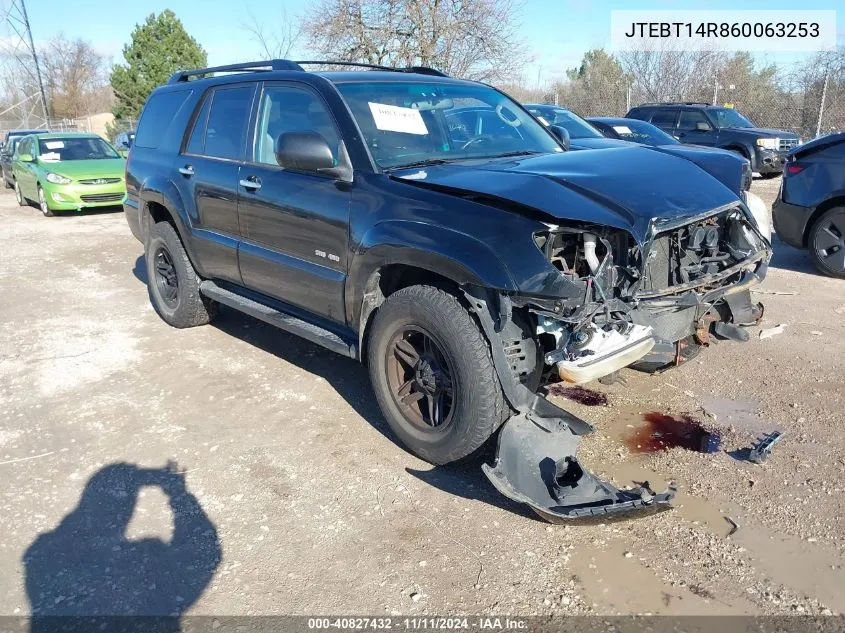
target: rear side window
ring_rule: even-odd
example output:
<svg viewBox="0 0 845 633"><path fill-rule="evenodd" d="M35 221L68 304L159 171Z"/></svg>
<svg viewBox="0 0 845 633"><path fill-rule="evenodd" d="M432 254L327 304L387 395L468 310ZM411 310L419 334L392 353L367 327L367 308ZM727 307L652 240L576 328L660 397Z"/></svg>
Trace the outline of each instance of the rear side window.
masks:
<svg viewBox="0 0 845 633"><path fill-rule="evenodd" d="M203 154L208 117L211 103L211 97L209 94L204 100L200 111L195 120L191 135L185 149L185 153L199 155Z"/></svg>
<svg viewBox="0 0 845 633"><path fill-rule="evenodd" d="M650 111L646 109L642 108L634 108L627 114L625 118L632 118L644 120L648 121Z"/></svg>
<svg viewBox="0 0 845 633"><path fill-rule="evenodd" d="M191 90L154 93L149 99L143 111L138 127L135 140L135 146L154 149L158 147L162 139L166 134L170 125L180 109L191 94Z"/></svg>
<svg viewBox="0 0 845 633"><path fill-rule="evenodd" d="M242 86L231 88L218 88L212 94L210 110L208 116L203 155L229 159L242 159L245 146L247 125L251 106L253 91L253 86Z"/></svg>
<svg viewBox="0 0 845 633"><path fill-rule="evenodd" d="M661 108L654 111L651 121L652 124L663 129L672 129L677 115L678 109L665 109Z"/></svg>

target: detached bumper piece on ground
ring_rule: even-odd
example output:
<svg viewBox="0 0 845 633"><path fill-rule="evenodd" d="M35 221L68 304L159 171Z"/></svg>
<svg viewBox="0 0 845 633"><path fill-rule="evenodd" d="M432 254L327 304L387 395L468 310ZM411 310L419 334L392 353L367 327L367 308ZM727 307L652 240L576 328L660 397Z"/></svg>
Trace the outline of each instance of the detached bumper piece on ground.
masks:
<svg viewBox="0 0 845 633"><path fill-rule="evenodd" d="M527 504L544 519L553 522L658 510L668 508L675 494L673 487L657 495L645 485L634 489L622 490L584 470L575 456L580 439L564 419L538 418L529 413L515 416L505 423L500 433L495 466L483 465L482 469L498 491L515 501Z"/></svg>

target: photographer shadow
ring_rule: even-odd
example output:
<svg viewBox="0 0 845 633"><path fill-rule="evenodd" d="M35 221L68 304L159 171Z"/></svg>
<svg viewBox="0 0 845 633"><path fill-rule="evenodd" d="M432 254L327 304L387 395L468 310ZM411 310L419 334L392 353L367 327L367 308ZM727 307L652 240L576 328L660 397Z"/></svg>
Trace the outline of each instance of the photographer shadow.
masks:
<svg viewBox="0 0 845 633"><path fill-rule="evenodd" d="M118 617L127 630L143 629L174 633L180 630L180 616L195 603L211 580L222 556L216 529L194 495L187 491L183 474L172 468L149 469L126 463L116 463L104 467L91 477L76 508L66 516L54 530L40 535L23 555L27 593L32 608L31 632L92 630L97 621L111 629L104 621ZM133 515L140 490L145 487L157 487L167 496L172 514L172 537L169 542L159 538L127 539L126 530Z"/></svg>

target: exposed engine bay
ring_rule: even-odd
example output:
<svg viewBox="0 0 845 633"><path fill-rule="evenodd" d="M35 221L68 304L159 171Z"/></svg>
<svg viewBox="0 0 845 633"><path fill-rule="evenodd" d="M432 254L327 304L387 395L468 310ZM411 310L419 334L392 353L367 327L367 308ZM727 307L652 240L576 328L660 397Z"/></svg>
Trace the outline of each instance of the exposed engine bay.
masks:
<svg viewBox="0 0 845 633"><path fill-rule="evenodd" d="M763 279L772 250L746 208L737 204L694 217L653 224L649 240L638 244L628 232L606 228L549 226L547 231L535 234L535 244L572 287L565 297L554 299L527 297L500 298L498 330L513 352L515 338L512 331L517 319L539 347L537 353L518 356L534 364L541 353L545 377L578 384L602 378L628 366L651 371L681 363L709 343L713 334L717 339L748 340L743 325L755 324L762 316L762 306L752 304L749 288ZM547 520L558 521L668 508L676 491L672 488L657 494L646 485L623 491L585 471L576 457L580 436L592 432L592 426L534 393L531 370L519 369L512 353L498 358L497 368L506 365L507 377L501 382L510 403L518 412L501 428L495 464L483 466L485 474L499 491L510 498L526 504ZM479 299L471 298L488 336L495 340L497 327Z"/></svg>
<svg viewBox="0 0 845 633"><path fill-rule="evenodd" d="M695 218L654 225L651 239L640 245L626 232L603 228L599 229L550 226L548 232L535 234L535 242L560 274L583 292L553 303L524 301L525 306L537 316L536 334L541 343L546 364L557 368L561 380L577 384L595 380L642 359L655 368L682 361L679 345L684 340L688 348L709 344L711 331L720 338L742 340L748 336L738 326L758 321L763 308L751 305L748 287L762 279L770 254L769 245L757 229L754 221L741 206L734 206Z"/></svg>

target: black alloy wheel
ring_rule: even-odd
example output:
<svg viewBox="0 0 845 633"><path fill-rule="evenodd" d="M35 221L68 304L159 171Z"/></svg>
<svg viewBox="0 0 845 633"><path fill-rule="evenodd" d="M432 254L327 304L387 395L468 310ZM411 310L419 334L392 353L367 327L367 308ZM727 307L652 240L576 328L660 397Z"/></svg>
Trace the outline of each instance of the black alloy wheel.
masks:
<svg viewBox="0 0 845 633"><path fill-rule="evenodd" d="M406 420L420 430L437 433L444 432L451 424L454 416L455 388L453 380L454 371L451 361L430 333L415 325L409 325L396 332L387 347L386 369L389 389L395 403Z"/></svg>
<svg viewBox="0 0 845 633"><path fill-rule="evenodd" d="M160 296L166 305L171 309L175 309L178 303L178 278L171 254L164 248L162 247L156 250L154 258L155 282Z"/></svg>

